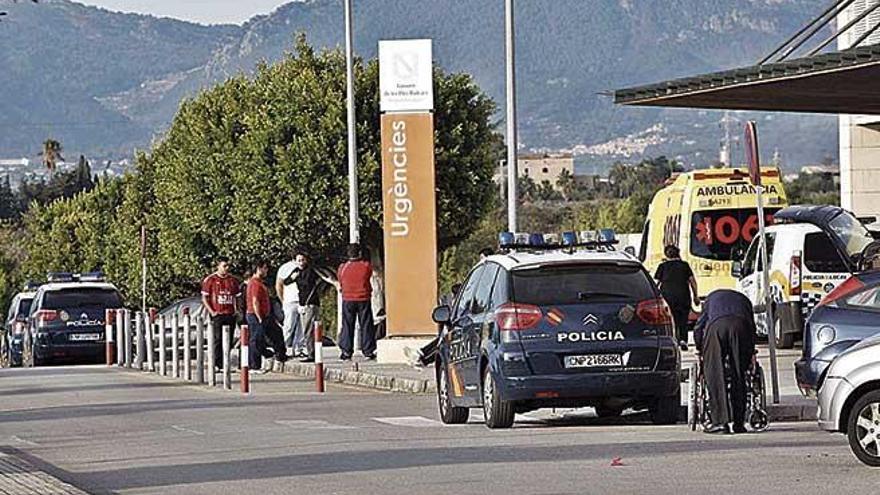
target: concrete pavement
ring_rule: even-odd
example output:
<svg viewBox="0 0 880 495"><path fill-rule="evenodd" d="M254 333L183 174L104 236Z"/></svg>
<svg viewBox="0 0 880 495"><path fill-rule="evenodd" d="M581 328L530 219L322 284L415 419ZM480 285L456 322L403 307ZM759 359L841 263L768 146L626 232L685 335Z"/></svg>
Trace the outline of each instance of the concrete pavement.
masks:
<svg viewBox="0 0 880 495"><path fill-rule="evenodd" d="M472 494L517 493L551 494L576 493L716 493L721 486L730 493L775 493L784 490L801 494L848 493L876 490L880 472L862 467L850 453L844 437L821 432L812 423L773 424L769 432L728 437L713 437L688 431L685 426L655 427L639 414L608 422L588 417L557 417L550 412L520 417L515 429L490 432L475 413L467 426L445 426L437 421L433 396L394 394L331 385L326 395L314 394L312 381L277 374L255 377L253 396L174 382L145 374L98 367L60 368L0 370L0 444L4 451L26 460L41 470L90 493L143 493L342 494L443 493ZM621 467L610 466L614 457L621 457Z"/></svg>

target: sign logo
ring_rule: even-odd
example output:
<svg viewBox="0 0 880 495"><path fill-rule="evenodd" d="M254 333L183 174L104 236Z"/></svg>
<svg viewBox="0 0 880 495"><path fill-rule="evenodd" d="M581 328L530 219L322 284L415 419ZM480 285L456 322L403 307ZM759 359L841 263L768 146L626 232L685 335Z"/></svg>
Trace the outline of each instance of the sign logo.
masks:
<svg viewBox="0 0 880 495"><path fill-rule="evenodd" d="M80 319L83 320L87 320L88 318L88 314L84 312L84 313L81 314Z"/></svg>
<svg viewBox="0 0 880 495"><path fill-rule="evenodd" d="M593 314L588 314L582 319L582 323L586 326L593 325L599 326L600 322L599 318Z"/></svg>
<svg viewBox="0 0 880 495"><path fill-rule="evenodd" d="M428 39L414 39L412 40L387 40L379 41L379 62L380 108L382 112L390 113L401 112L429 112L433 110L433 68L432 41Z"/></svg>

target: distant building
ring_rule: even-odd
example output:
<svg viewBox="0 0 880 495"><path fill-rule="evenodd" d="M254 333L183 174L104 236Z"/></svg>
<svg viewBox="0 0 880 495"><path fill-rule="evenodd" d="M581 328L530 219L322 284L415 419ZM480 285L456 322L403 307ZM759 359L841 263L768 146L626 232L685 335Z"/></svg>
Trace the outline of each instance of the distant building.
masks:
<svg viewBox="0 0 880 495"><path fill-rule="evenodd" d="M565 170L574 177L574 160L573 155L564 153L545 153L541 154L534 154L522 155L518 157L518 164L517 171L519 177L530 177L536 184L540 184L545 181L549 182L554 188L558 188L557 183L559 177ZM503 163L499 168L494 178L495 182L503 188L504 184L507 179L507 168Z"/></svg>
<svg viewBox="0 0 880 495"><path fill-rule="evenodd" d="M558 179L563 172L567 171L570 175L574 176L574 160L572 155L568 154L534 154L532 155L525 155L518 157L518 172L521 177L529 177L537 184L547 181L555 187Z"/></svg>

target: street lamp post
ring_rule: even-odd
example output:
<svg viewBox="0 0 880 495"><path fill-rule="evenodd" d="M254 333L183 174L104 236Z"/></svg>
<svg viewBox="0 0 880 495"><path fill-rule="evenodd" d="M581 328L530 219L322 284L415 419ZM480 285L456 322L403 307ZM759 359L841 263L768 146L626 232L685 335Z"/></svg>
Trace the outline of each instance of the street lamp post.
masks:
<svg viewBox="0 0 880 495"><path fill-rule="evenodd" d="M357 159L356 125L353 62L353 35L352 0L345 0L345 31L346 65L347 118L348 144L349 206L349 238L351 244L359 244L360 240L358 221L359 217L358 194Z"/></svg>
<svg viewBox="0 0 880 495"><path fill-rule="evenodd" d="M506 51L506 117L508 185L507 189L508 211L508 231L517 232L517 144L515 64L515 40L514 9L513 0L505 0L505 29Z"/></svg>

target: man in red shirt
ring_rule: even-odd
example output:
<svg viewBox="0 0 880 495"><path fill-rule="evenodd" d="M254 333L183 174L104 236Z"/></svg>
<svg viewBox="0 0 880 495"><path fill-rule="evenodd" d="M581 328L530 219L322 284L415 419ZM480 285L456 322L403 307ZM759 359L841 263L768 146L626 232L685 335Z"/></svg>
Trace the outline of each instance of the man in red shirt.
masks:
<svg viewBox="0 0 880 495"><path fill-rule="evenodd" d="M222 326L229 326L230 349L234 335L234 329L236 324L237 304L237 299L240 293L240 283L235 277L229 274L229 258L221 256L217 261L217 268L215 272L204 279L202 283L202 302L211 318L214 335L214 349L215 365L220 368L223 362L222 355Z"/></svg>
<svg viewBox="0 0 880 495"><path fill-rule="evenodd" d="M376 348L375 329L373 325L371 304L372 288L370 280L372 275L372 267L370 261L364 258L360 245L352 244L348 248L348 261L341 265L338 270L337 275L342 295L342 326L338 344L341 352L340 356L342 360L350 360L353 353L355 320L361 328L361 349L365 357L369 360L374 360Z"/></svg>
<svg viewBox="0 0 880 495"><path fill-rule="evenodd" d="M264 281L269 271L269 264L265 260L261 260L256 263L253 276L248 280L246 294L246 319L250 333L249 342L249 369L256 373L262 373L262 357L265 351L265 330L268 323L267 319L271 317L271 307L268 290Z"/></svg>

